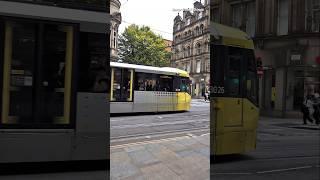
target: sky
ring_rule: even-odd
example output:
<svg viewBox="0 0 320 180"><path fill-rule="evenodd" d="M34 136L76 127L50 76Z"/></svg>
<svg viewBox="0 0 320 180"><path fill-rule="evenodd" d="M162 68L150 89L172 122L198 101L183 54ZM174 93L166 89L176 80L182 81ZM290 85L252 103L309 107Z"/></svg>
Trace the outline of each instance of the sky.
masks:
<svg viewBox="0 0 320 180"><path fill-rule="evenodd" d="M131 24L144 25L149 26L154 33L161 35L165 39L172 40L173 25L173 21L179 10L182 17L182 10L184 9L193 8L193 3L197 0L120 0L121 4L120 10L122 17L122 22L119 28L119 34L122 34L126 27Z"/></svg>

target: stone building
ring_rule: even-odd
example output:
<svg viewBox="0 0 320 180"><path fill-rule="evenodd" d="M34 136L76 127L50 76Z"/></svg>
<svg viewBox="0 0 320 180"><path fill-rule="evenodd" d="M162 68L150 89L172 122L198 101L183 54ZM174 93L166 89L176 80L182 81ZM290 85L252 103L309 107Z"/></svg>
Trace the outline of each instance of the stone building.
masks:
<svg viewBox="0 0 320 180"><path fill-rule="evenodd" d="M121 4L119 0L111 0L110 3L110 13L111 17L110 42L110 46L111 56L110 60L113 61L117 61L118 57L118 50L117 52L118 44L118 30L119 26L121 23L122 19L120 11Z"/></svg>
<svg viewBox="0 0 320 180"><path fill-rule="evenodd" d="M170 40L164 39L164 41L166 45L166 49L165 50L169 52L172 52L172 41Z"/></svg>
<svg viewBox="0 0 320 180"><path fill-rule="evenodd" d="M320 0L244 0L211 0L210 6L211 16L211 20L220 23L239 28L246 32L253 38L255 45L255 56L262 61L263 69L263 74L260 78L259 102L262 114L272 115L282 117L287 117L292 115L297 116L302 102L306 94L319 92L320 88Z"/></svg>
<svg viewBox="0 0 320 180"><path fill-rule="evenodd" d="M209 31L208 27L209 21L209 13L210 11L209 0L205 0L204 2L195 1L193 11L189 10L184 10L181 18L180 13L174 18L172 51L171 66L179 68L185 70L190 73L192 84L191 92L193 97L201 97L203 92L208 89L209 83L210 72L209 51Z"/></svg>

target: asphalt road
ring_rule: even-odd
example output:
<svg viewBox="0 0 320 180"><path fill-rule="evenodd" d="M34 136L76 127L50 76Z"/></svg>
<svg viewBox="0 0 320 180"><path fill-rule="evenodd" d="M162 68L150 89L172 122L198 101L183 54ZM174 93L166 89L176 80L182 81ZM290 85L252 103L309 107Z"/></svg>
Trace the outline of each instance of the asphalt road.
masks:
<svg viewBox="0 0 320 180"><path fill-rule="evenodd" d="M206 103L202 100L192 100L191 107L190 111L185 112L173 113L142 114L135 114L116 116L110 118L110 124L111 146L116 145L123 144L148 140L160 139L172 137L183 136L187 134L200 134L209 133L209 102Z"/></svg>
<svg viewBox="0 0 320 180"><path fill-rule="evenodd" d="M229 180L238 179L248 180L265 179L298 180L302 179L315 180L320 180L320 130L314 129L294 128L297 127L301 127L300 120L294 119L276 119L262 118L259 122L257 150L243 155L226 156L217 158L215 163L211 164L211 179L224 179Z"/></svg>

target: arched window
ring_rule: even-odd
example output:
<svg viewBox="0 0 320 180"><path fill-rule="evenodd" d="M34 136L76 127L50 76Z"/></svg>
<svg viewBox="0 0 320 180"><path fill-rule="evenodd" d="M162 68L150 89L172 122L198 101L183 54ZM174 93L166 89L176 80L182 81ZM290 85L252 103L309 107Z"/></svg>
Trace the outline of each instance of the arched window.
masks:
<svg viewBox="0 0 320 180"><path fill-rule="evenodd" d="M204 25L202 23L200 26L200 31L202 35L204 32Z"/></svg>
<svg viewBox="0 0 320 180"><path fill-rule="evenodd" d="M191 34L191 30L188 31L188 36L192 35Z"/></svg>
<svg viewBox="0 0 320 180"><path fill-rule="evenodd" d="M199 27L197 25L196 30L196 35L199 35Z"/></svg>
<svg viewBox="0 0 320 180"><path fill-rule="evenodd" d="M187 48L188 52L188 56L191 56L191 49L189 45Z"/></svg>
<svg viewBox="0 0 320 180"><path fill-rule="evenodd" d="M187 52L185 48L183 48L183 57L187 57Z"/></svg>
<svg viewBox="0 0 320 180"><path fill-rule="evenodd" d="M187 37L187 32L186 33L185 31L184 36Z"/></svg>
<svg viewBox="0 0 320 180"><path fill-rule="evenodd" d="M114 32L113 43L113 47L116 48L116 40L117 34L118 33Z"/></svg>
<svg viewBox="0 0 320 180"><path fill-rule="evenodd" d="M198 56L200 53L201 55L201 47L200 43L197 43L196 46Z"/></svg>
<svg viewBox="0 0 320 180"><path fill-rule="evenodd" d="M179 57L179 49L176 49L175 54L176 59L180 58Z"/></svg>

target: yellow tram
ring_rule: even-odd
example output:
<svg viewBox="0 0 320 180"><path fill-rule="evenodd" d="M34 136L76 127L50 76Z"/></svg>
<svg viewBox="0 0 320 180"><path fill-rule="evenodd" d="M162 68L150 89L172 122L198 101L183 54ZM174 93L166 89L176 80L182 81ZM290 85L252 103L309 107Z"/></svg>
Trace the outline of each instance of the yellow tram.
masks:
<svg viewBox="0 0 320 180"><path fill-rule="evenodd" d="M156 67L122 63L112 62L110 63L111 71L110 107L110 113L127 113L150 112L188 111L190 108L191 97L190 92L190 83L189 74L185 71L176 68L164 67Z"/></svg>
<svg viewBox="0 0 320 180"><path fill-rule="evenodd" d="M211 22L210 27L210 50L211 54L210 61L211 66L210 83L211 86L210 91L211 111L210 115L211 141L211 157L219 155L234 154L238 154L247 152L256 148L256 135L257 123L259 118L258 95L258 83L256 63L254 52L254 44L247 34L237 29Z"/></svg>

